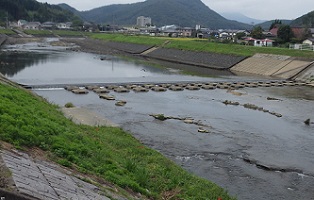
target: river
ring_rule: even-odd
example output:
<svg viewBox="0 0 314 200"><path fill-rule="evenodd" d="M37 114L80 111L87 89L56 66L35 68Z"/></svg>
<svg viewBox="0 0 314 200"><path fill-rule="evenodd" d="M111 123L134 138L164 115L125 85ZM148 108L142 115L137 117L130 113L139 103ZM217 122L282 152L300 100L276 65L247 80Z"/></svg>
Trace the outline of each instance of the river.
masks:
<svg viewBox="0 0 314 200"><path fill-rule="evenodd" d="M120 93L110 92L119 100L123 100L128 103L123 107L117 107L113 101L106 101L99 98L97 94L91 92L86 95L76 95L61 88L37 89L33 91L52 102L61 106L71 101L75 106L86 108L99 114L120 125L123 129L128 131L146 145L158 151L192 173L214 182L228 190L230 194L244 200L259 199L314 199L314 125L305 125L304 121L309 118L314 119L314 88L303 86L294 87L245 88L233 93L221 89L174 92L176 91L137 93L132 91L128 93ZM195 75L195 70L183 71L190 66L178 66L171 63L154 65L140 59L134 59L67 51L63 48L54 47L32 43L31 44L7 46L1 54L0 72L10 79L22 84L30 85L96 83L154 82L191 81L222 81L256 79L257 77L234 76L232 73L201 69L201 74ZM156 120L150 114L162 114L179 118L191 118L198 124L190 124L174 119L163 121ZM277 117L269 113L245 108L247 102L281 114L283 117ZM226 100L239 102L239 106L226 105L222 103ZM199 133L200 128L205 129L208 133Z"/></svg>

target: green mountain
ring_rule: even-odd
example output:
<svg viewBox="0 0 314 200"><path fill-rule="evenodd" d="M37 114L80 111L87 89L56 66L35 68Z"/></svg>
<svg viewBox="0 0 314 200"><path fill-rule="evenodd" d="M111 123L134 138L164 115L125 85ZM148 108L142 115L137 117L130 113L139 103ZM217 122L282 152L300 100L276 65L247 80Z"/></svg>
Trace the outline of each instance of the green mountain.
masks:
<svg viewBox="0 0 314 200"><path fill-rule="evenodd" d="M46 3L40 3L35 0L0 0L0 18L0 22L4 18L8 17L10 21L23 19L29 21L35 21L44 22L48 21L59 22L74 21L80 19L71 12L60 7L56 5L50 5Z"/></svg>
<svg viewBox="0 0 314 200"><path fill-rule="evenodd" d="M250 25L234 21L228 20L209 8L200 0L145 0L147 1L130 4L119 4L100 7L88 11L80 12L80 16L85 20L97 23L121 25L135 25L136 23L137 17L142 16L151 17L153 24L158 26L174 24L181 26L189 26L193 27L198 24L202 25L204 27L208 27L214 29L222 28L239 29L247 29L251 27Z"/></svg>
<svg viewBox="0 0 314 200"><path fill-rule="evenodd" d="M314 11L310 12L298 18L291 22L291 25L300 26L302 26L310 28L314 28Z"/></svg>

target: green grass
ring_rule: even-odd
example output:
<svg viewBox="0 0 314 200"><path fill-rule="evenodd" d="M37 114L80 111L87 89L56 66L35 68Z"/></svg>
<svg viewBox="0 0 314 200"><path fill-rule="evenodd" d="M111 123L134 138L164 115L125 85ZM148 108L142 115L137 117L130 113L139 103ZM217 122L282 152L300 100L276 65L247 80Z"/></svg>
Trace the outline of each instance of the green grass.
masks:
<svg viewBox="0 0 314 200"><path fill-rule="evenodd" d="M85 35L90 35L90 33L83 33L78 31L62 30L24 30L25 33L28 34L36 36L45 36L58 35L62 37L63 36L72 36L77 37L77 36L81 37Z"/></svg>
<svg viewBox="0 0 314 200"><path fill-rule="evenodd" d="M128 188L147 196L152 199L165 199L166 196L175 195L174 199L201 199L216 200L220 198L224 200L233 199L223 189L208 181L197 177L190 174L157 152L144 146L128 133L118 128L81 126L73 124L70 120L66 119L56 106L50 104L26 91L9 86L0 84L0 139L13 144L17 147L23 149L30 147L38 147L52 154L52 159L65 166L76 169L83 173L94 174L123 188Z"/></svg>
<svg viewBox="0 0 314 200"><path fill-rule="evenodd" d="M45 36L46 35L52 35L51 31L47 30L23 30L23 32L27 34L36 36L37 35Z"/></svg>
<svg viewBox="0 0 314 200"><path fill-rule="evenodd" d="M96 34L92 34L90 37L94 39L108 40L110 41L121 42L125 42L138 44L151 45L155 45L159 46L163 44L163 43L168 40L165 38L154 37L144 36L137 36L118 34L105 34L100 33Z"/></svg>
<svg viewBox="0 0 314 200"><path fill-rule="evenodd" d="M0 29L0 34L13 35L17 33L14 32L10 29Z"/></svg>
<svg viewBox="0 0 314 200"><path fill-rule="evenodd" d="M82 32L77 31L63 30L54 30L52 31L55 35L64 36L77 36L81 37L83 36Z"/></svg>
<svg viewBox="0 0 314 200"><path fill-rule="evenodd" d="M93 34L91 37L95 39L107 40L111 41L132 43L150 45L154 45L159 46L163 45L167 41L171 41L163 47L170 48L174 48L178 49L196 51L216 53L232 55L245 56L252 56L257 53L271 54L292 56L295 57L314 58L314 51L306 51L294 50L285 48L265 47L260 47L248 46L236 44L226 44L214 42L210 42L209 40L188 38L176 38L160 37L138 36L134 36L118 34Z"/></svg>

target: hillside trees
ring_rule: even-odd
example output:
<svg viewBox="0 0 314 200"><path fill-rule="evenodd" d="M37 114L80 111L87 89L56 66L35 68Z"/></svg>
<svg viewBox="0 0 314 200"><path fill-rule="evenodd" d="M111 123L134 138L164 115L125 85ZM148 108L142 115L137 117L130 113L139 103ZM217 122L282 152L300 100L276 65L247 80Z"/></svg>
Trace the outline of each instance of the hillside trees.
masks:
<svg viewBox="0 0 314 200"><path fill-rule="evenodd" d="M261 26L258 26L254 27L251 33L251 37L255 38L256 39L261 39L265 38L264 33L263 35L263 30Z"/></svg>
<svg viewBox="0 0 314 200"><path fill-rule="evenodd" d="M278 30L277 35L278 38L278 42L283 43L290 42L291 40L294 36L293 32L290 26L288 25L281 25Z"/></svg>
<svg viewBox="0 0 314 200"><path fill-rule="evenodd" d="M10 20L14 20L16 21L22 19L29 21L35 21L44 22L46 21L61 22L79 20L81 19L69 11L65 10L58 6L45 3L40 3L34 0L0 0L0 8L3 12L8 13Z"/></svg>

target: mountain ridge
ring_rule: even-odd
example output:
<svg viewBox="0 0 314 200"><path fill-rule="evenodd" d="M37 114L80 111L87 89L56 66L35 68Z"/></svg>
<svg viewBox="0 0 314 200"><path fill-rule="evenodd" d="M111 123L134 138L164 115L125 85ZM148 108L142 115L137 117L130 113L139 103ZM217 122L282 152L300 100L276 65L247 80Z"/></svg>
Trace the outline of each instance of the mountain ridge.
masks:
<svg viewBox="0 0 314 200"><path fill-rule="evenodd" d="M129 4L115 4L92 9L93 10L79 12L81 17L86 20L97 23L123 25L135 25L137 17L142 16L152 17L152 23L158 26L173 24L181 26L188 26L193 27L198 24L204 27L208 27L214 29L224 28L237 29L247 29L251 27L251 25L238 22L226 19L219 14L208 7L200 0L145 0L147 1Z"/></svg>

